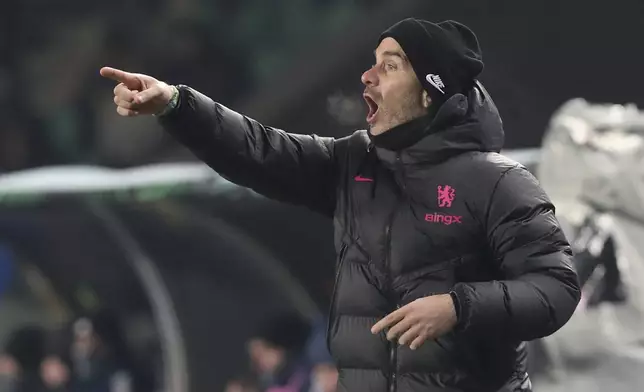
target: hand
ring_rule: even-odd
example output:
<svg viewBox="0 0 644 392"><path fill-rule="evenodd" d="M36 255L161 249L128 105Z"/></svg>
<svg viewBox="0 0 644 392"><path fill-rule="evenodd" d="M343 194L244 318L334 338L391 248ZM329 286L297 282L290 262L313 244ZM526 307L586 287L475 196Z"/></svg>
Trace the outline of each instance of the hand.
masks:
<svg viewBox="0 0 644 392"><path fill-rule="evenodd" d="M413 351L421 346L426 340L437 338L450 331L457 323L456 311L452 297L448 294L441 294L418 299L389 314L372 327L371 332L377 334L388 328L387 339L393 341L397 339L400 345L409 345Z"/></svg>
<svg viewBox="0 0 644 392"><path fill-rule="evenodd" d="M105 77L120 83L114 88L114 101L117 106L117 113L123 116L134 116L144 114L157 114L163 111L171 100L174 91L173 87L152 77L146 75L131 73L109 67L105 67L100 70L100 74Z"/></svg>

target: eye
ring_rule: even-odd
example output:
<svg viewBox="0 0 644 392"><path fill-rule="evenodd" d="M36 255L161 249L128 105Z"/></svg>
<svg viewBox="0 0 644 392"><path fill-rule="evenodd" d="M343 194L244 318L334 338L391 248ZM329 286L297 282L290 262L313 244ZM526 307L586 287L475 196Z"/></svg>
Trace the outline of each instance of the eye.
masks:
<svg viewBox="0 0 644 392"><path fill-rule="evenodd" d="M397 65L394 63L386 63L385 65L385 69L388 71L393 71L397 70Z"/></svg>

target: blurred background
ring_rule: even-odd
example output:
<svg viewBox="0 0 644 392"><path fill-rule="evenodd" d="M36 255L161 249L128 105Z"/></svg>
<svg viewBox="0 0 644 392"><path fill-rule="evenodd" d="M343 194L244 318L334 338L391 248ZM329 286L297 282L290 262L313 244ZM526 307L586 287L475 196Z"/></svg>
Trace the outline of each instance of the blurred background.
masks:
<svg viewBox="0 0 644 392"><path fill-rule="evenodd" d="M644 4L641 0L524 2L492 0L442 2L426 0L151 0L98 2L25 0L6 4L0 14L0 248L0 392L39 391L115 392L190 391L260 392L276 369L297 369L308 381L300 392L333 392L336 374L325 345L326 312L335 278L331 223L306 210L273 202L228 182L199 163L148 118L122 119L114 113L111 82L100 79L98 69L105 65L146 73L173 84L189 84L220 102L265 123L294 132L341 137L366 126L360 74L371 65L378 33L408 15L432 20L455 19L470 25L481 41L486 67L481 79L499 106L506 130L506 154L527 165L554 199L560 219L576 249L575 265L584 285L584 299L570 323L552 337L531 343L531 371L536 392L638 391L644 384L644 153L644 108L641 41Z"/></svg>

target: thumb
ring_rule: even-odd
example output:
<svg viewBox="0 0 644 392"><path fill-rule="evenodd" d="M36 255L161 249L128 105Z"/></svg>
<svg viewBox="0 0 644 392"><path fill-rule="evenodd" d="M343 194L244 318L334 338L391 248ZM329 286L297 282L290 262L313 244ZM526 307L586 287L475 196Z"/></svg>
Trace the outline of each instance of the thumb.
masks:
<svg viewBox="0 0 644 392"><path fill-rule="evenodd" d="M156 98L162 95L162 90L158 85L154 85L154 86L142 91L135 95L134 99L134 103L139 105L144 104L151 101Z"/></svg>
<svg viewBox="0 0 644 392"><path fill-rule="evenodd" d="M135 74L127 72L117 69L109 67L103 67L100 71L101 76L105 77L124 84L124 85L130 89L141 89L141 81Z"/></svg>

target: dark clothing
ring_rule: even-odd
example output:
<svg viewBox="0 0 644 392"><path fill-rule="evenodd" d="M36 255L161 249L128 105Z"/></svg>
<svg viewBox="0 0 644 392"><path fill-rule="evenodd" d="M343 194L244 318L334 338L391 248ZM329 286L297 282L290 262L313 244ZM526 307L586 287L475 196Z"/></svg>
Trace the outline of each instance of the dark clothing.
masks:
<svg viewBox="0 0 644 392"><path fill-rule="evenodd" d="M274 199L306 206L334 219L337 256L336 284L331 305L328 342L340 372L338 390L355 392L468 391L529 391L525 341L552 334L569 320L581 296L577 278L570 264L571 251L554 215L554 207L531 174L520 165L498 154L503 140L502 122L494 105L480 84L467 95L457 94L444 103L429 124L421 118L399 128L422 127L418 142L398 152L373 146L365 130L341 139L291 134L266 126L232 111L189 88L181 87L179 108L160 120L165 129L224 177ZM453 292L460 310L457 329L414 350L389 343L383 334L372 336L370 327L389 312L422 296Z"/></svg>

